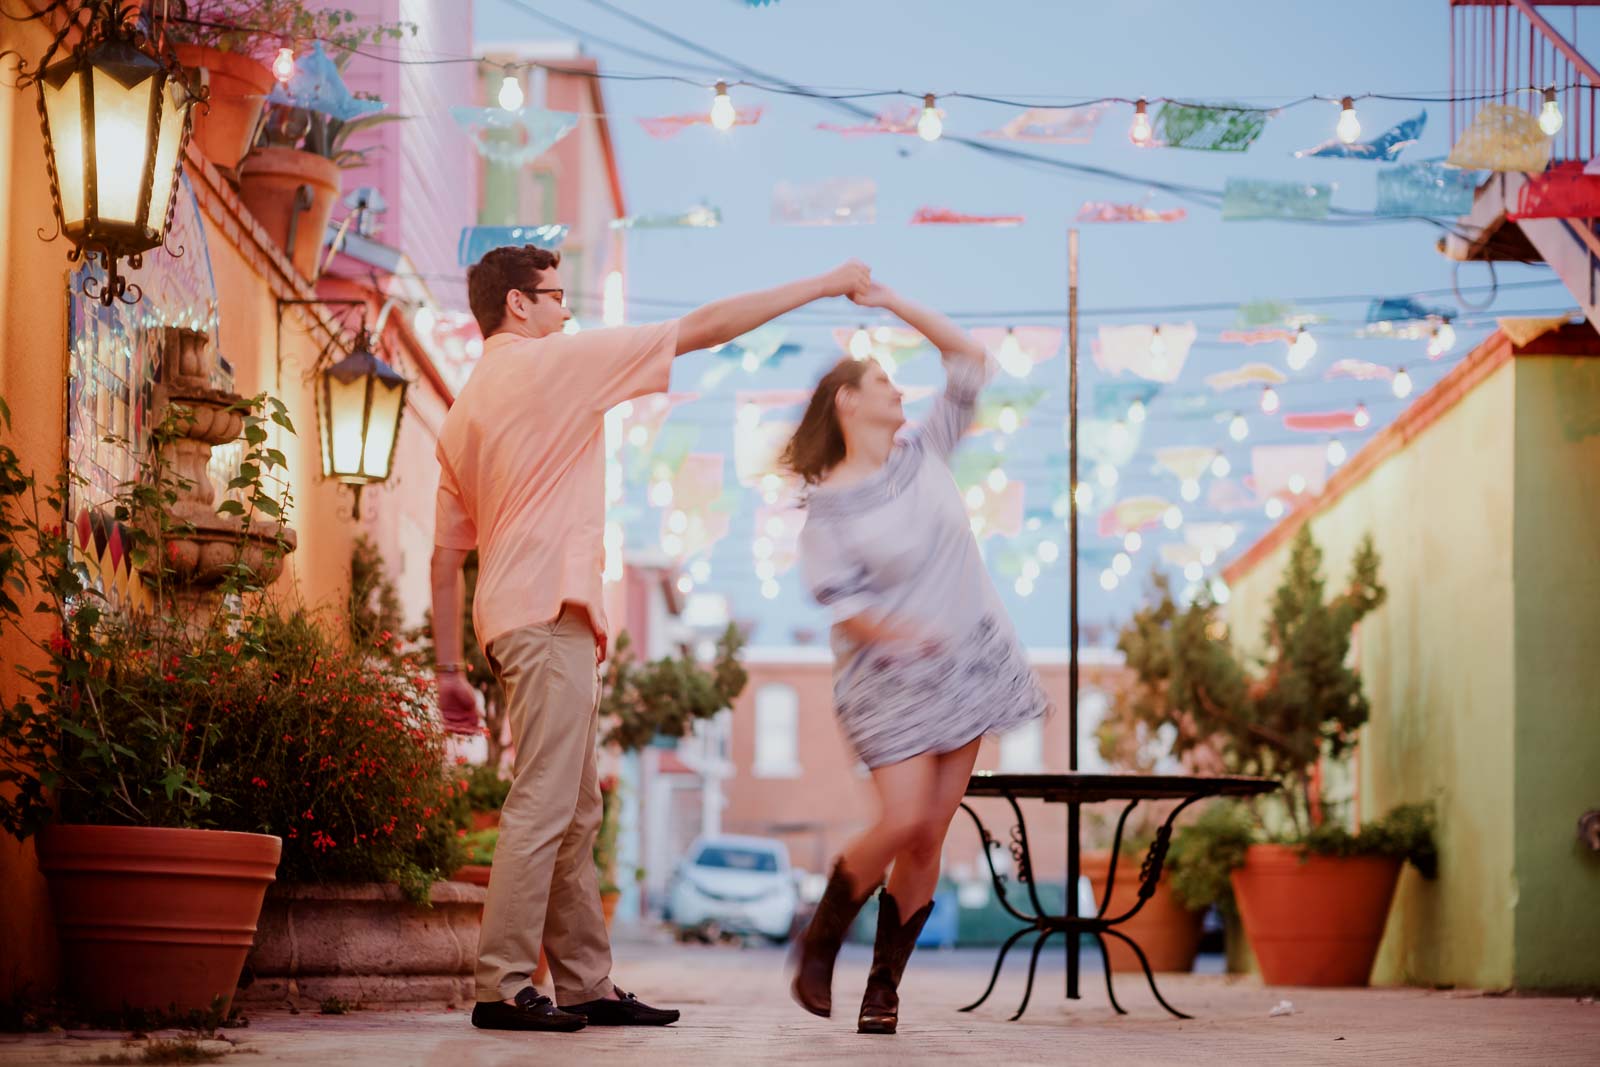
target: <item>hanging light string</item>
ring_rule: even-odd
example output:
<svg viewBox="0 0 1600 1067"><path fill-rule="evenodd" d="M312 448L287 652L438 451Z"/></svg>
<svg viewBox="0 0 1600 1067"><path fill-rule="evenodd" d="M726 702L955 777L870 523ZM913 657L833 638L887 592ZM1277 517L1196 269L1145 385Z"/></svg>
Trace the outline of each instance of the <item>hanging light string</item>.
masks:
<svg viewBox="0 0 1600 1067"><path fill-rule="evenodd" d="M1312 93L1262 104L1224 103L1177 96L1022 96L955 90L926 91L900 88L811 86L779 83L753 78L710 78L660 72L644 73L598 71L550 60L508 60L490 54L414 56L384 54L321 37L303 38L350 54L378 62L402 66L429 66L469 64L509 73L535 70L605 81L674 83L705 90L739 89L823 101L902 99L925 103L929 95L941 100L962 100L1020 109L1075 110L1115 104L1132 107L1168 104L1181 107L1218 107L1271 115L1313 104L1376 101L1430 103L1468 103L1503 99L1504 92L1454 93L1449 91L1377 92L1333 95ZM281 34L275 30L172 15L171 23L266 36ZM1588 87L1584 82L1525 87L1525 91L1543 94Z"/></svg>

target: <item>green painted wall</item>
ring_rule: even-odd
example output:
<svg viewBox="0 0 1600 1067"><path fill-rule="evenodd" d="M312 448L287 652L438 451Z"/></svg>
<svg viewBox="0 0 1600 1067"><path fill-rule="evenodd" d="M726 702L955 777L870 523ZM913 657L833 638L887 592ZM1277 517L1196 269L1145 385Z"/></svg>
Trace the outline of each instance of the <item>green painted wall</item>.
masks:
<svg viewBox="0 0 1600 1067"><path fill-rule="evenodd" d="M1401 803L1432 799L1440 811L1441 877L1430 883L1405 870L1373 976L1378 985L1405 982L1496 988L1512 984L1514 972L1514 689L1512 548L1514 365L1507 364L1311 522L1331 588L1343 582L1355 546L1366 532L1373 534L1390 599L1363 622L1354 645L1373 711L1355 760L1359 817L1370 819ZM1258 649L1261 627L1287 556L1288 543L1234 583L1229 609L1236 640Z"/></svg>
<svg viewBox="0 0 1600 1067"><path fill-rule="evenodd" d="M1600 359L1526 357L1516 360L1515 583L1516 720L1514 797L1516 820L1514 882L1516 894L1515 982L1524 988L1600 985L1600 857L1578 844L1575 824L1583 811L1600 806Z"/></svg>

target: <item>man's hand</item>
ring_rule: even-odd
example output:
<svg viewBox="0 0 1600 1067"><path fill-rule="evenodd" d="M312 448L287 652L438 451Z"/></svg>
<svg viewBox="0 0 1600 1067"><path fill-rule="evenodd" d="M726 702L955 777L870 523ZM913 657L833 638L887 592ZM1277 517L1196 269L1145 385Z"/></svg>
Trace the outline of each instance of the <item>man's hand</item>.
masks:
<svg viewBox="0 0 1600 1067"><path fill-rule="evenodd" d="M868 284L863 287L848 294L853 303L863 307L890 308L898 298L896 293L886 285L869 279Z"/></svg>
<svg viewBox="0 0 1600 1067"><path fill-rule="evenodd" d="M850 260L822 276L821 281L824 296L849 296L870 286L871 282L870 267L858 260Z"/></svg>
<svg viewBox="0 0 1600 1067"><path fill-rule="evenodd" d="M477 735L481 730L477 691L471 686L460 672L452 671L438 676L438 698L441 715L446 729L453 734Z"/></svg>

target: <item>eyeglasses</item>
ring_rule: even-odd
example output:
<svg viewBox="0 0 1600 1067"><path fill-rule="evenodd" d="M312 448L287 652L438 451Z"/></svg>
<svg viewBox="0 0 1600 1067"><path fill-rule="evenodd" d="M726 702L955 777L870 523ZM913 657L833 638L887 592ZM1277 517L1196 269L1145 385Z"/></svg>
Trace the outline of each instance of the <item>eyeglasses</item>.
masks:
<svg viewBox="0 0 1600 1067"><path fill-rule="evenodd" d="M565 306L565 288L519 288L520 291L537 301L538 294L553 294L556 304Z"/></svg>

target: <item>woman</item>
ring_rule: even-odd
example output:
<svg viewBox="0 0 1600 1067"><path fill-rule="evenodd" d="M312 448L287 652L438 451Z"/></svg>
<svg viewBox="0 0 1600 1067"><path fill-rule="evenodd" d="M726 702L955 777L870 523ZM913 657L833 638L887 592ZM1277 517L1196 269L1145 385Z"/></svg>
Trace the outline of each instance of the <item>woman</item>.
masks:
<svg viewBox="0 0 1600 1067"><path fill-rule="evenodd" d="M976 400L988 373L983 348L947 318L874 283L852 297L858 304L889 309L940 349L946 369L947 387L925 422L896 437L905 422L901 394L877 360L844 359L821 379L782 462L807 483L807 520L799 539L802 565L815 599L833 611L834 705L845 735L871 773L880 806L877 822L843 849L810 925L797 943L792 995L810 1013L829 1016L833 965L847 929L885 872L873 961L857 1027L861 1033L894 1033L897 1021L899 981L932 905L946 831L963 797L982 737L1043 715L1049 707L984 567L961 497L948 468L949 457L973 419Z"/></svg>

